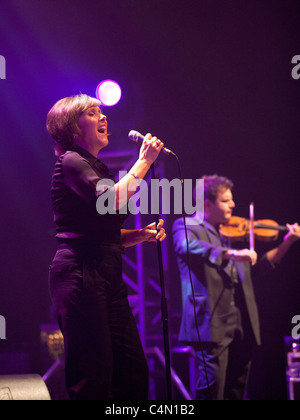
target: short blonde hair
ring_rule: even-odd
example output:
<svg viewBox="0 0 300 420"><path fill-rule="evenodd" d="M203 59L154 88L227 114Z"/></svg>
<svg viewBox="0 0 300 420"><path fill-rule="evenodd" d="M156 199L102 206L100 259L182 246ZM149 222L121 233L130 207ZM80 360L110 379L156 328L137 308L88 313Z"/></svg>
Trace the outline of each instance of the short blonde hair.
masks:
<svg viewBox="0 0 300 420"><path fill-rule="evenodd" d="M60 155L71 149L74 144L74 136L79 135L82 135L78 126L78 121L82 113L89 108L93 106L100 106L100 101L85 94L80 94L71 97L67 97L58 101L50 110L47 116L47 122L46 126L49 133L55 141L56 143L55 149L56 155Z"/></svg>

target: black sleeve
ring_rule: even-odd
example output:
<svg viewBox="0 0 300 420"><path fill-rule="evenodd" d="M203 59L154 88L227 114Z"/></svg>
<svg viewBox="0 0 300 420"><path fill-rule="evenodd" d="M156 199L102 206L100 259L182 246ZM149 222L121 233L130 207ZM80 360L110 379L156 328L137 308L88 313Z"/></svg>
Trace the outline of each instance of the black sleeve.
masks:
<svg viewBox="0 0 300 420"><path fill-rule="evenodd" d="M203 233L200 237L202 230L200 226L196 233L196 229L191 226L187 225L187 233L190 257L194 263L201 263L203 260L217 266L221 266L223 263L223 254L226 252L228 248L215 244L210 243L204 239L205 234L203 229ZM176 254L184 258L187 253L187 244L183 219L178 219L173 226L173 236L174 246Z"/></svg>
<svg viewBox="0 0 300 420"><path fill-rule="evenodd" d="M97 199L101 193L115 185L114 180L99 176L87 160L76 153L65 154L62 164L63 166L63 173L66 186L70 188L73 192L86 202L95 206ZM101 191L97 191L97 185L101 180Z"/></svg>

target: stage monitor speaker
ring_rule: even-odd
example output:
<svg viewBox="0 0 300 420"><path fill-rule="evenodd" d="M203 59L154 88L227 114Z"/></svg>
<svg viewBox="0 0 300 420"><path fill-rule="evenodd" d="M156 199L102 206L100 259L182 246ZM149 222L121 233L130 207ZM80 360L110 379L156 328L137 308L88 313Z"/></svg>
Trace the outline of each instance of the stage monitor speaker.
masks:
<svg viewBox="0 0 300 420"><path fill-rule="evenodd" d="M28 401L31 400L37 400L50 401L51 399L48 389L43 380L39 375L32 374L30 375L22 375L0 376L0 400L24 400Z"/></svg>

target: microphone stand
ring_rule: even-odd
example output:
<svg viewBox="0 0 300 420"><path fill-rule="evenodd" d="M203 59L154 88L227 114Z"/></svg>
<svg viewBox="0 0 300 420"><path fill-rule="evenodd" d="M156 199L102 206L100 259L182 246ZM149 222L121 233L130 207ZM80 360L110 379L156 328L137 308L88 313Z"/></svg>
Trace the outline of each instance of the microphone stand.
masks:
<svg viewBox="0 0 300 420"><path fill-rule="evenodd" d="M168 314L167 301L165 293L165 287L163 265L161 242L157 240L157 250L159 269L160 278L161 294L161 309L163 328L165 359L166 385L167 385L167 396L168 400L172 400L171 370L170 355L169 337L168 318ZM152 179L156 179L154 164L151 164ZM159 222L159 209L157 209L156 216L156 226Z"/></svg>

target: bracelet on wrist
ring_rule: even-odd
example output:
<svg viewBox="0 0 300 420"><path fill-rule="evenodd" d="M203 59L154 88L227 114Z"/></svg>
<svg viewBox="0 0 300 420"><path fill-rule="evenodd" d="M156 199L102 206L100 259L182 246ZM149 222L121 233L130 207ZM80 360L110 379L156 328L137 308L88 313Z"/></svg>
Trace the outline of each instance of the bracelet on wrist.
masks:
<svg viewBox="0 0 300 420"><path fill-rule="evenodd" d="M131 172L128 174L132 176L138 181L138 184L140 184L141 180L135 173Z"/></svg>

